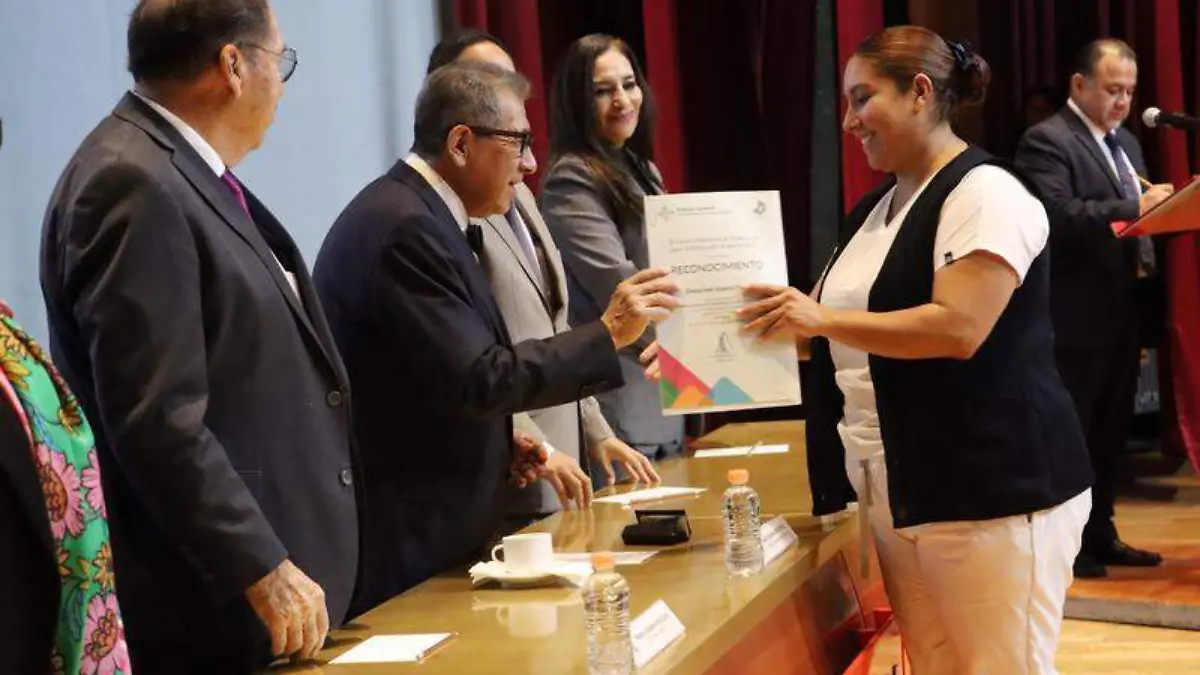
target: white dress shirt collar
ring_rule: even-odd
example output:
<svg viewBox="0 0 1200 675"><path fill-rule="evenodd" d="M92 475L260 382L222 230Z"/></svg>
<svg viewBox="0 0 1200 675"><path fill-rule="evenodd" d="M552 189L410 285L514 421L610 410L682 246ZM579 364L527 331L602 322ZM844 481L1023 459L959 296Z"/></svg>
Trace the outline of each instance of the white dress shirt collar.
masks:
<svg viewBox="0 0 1200 675"><path fill-rule="evenodd" d="M1097 124L1086 114L1082 110L1073 99L1068 98L1068 106L1085 124L1096 140L1102 143L1107 135L1107 132Z"/></svg>
<svg viewBox="0 0 1200 675"><path fill-rule="evenodd" d="M192 127L168 109L139 92L133 91L134 95L144 102L176 129L200 156L206 165L218 176L222 176L227 168L217 151Z"/></svg>
<svg viewBox="0 0 1200 675"><path fill-rule="evenodd" d="M422 158L414 153L410 153L405 159L405 163L421 175L442 199L453 216L460 229L465 233L467 229L469 218L466 208L461 199L447 182Z"/></svg>

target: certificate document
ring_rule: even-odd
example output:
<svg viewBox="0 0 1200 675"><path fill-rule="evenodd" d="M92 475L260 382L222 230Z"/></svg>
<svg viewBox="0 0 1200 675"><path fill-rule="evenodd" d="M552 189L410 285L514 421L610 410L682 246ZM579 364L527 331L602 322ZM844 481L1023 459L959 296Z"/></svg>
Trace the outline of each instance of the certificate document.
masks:
<svg viewBox="0 0 1200 675"><path fill-rule="evenodd" d="M801 402L796 346L791 340L760 342L756 335L744 336L739 331L743 323L734 312L748 301L741 286L754 282L787 285L787 268L778 191L676 194L645 197L645 209L650 265L670 268L672 278L680 287L681 307L657 327L661 373L660 391L664 414L711 412L790 405Z"/></svg>

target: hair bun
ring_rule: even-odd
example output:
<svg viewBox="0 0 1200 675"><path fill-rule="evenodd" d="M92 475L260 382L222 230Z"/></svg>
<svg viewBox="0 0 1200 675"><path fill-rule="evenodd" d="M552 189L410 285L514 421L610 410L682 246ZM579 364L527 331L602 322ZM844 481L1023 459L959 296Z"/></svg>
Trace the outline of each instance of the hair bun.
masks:
<svg viewBox="0 0 1200 675"><path fill-rule="evenodd" d="M946 44L955 62L954 92L960 104L965 105L979 105L986 99L986 93L991 77L990 67L984 58L973 50L970 43L946 40Z"/></svg>

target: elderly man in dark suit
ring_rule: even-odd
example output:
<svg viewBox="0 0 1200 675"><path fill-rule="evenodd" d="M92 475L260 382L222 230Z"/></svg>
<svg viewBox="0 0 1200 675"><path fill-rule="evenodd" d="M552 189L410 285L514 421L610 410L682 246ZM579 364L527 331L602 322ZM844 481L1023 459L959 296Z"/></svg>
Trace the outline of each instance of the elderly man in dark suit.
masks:
<svg viewBox="0 0 1200 675"><path fill-rule="evenodd" d="M52 196L44 224L41 272L55 358L95 424L109 500L118 580L135 670L140 673L246 673L280 655L311 656L320 648L331 621L338 624L346 614L357 573L358 533L348 380L301 255L280 222L230 172L264 137L297 57L284 41L267 0L142 0L133 11L128 28L129 66L137 87L88 135L64 171Z"/></svg>
<svg viewBox="0 0 1200 675"><path fill-rule="evenodd" d="M1136 56L1126 43L1107 38L1086 45L1075 62L1067 105L1054 115L1026 132L1017 149L1015 163L1039 188L1050 219L1051 282L1057 365L1070 391L1083 424L1096 477L1092 511L1075 566L1076 577L1103 577L1108 565L1154 566L1162 562L1159 555L1127 546L1119 539L1113 520L1117 475L1116 461L1124 449L1134 404L1140 348L1136 327L1135 284L1153 265L1153 248L1149 239L1118 239L1113 235L1112 223L1133 220L1171 195L1171 185L1151 185L1143 192L1139 184L1146 169L1138 140L1120 124L1128 117L1137 80Z"/></svg>
<svg viewBox="0 0 1200 675"><path fill-rule="evenodd" d="M314 270L317 285L356 390L355 431L365 471L364 575L356 608L365 610L438 573L481 554L499 524L509 463L513 413L572 401L622 383L615 350L637 340L652 318L677 304L664 270L646 270L620 286L601 320L543 340L512 341L477 258L483 249L480 226L469 219L509 211L515 185L535 169L524 105L529 85L521 76L489 63L452 63L430 74L416 104L414 151L358 194L335 222L323 245Z"/></svg>
<svg viewBox="0 0 1200 675"><path fill-rule="evenodd" d="M477 219L482 233L483 251L479 259L513 342L546 338L569 330L567 282L563 261L529 188L522 182L513 186L514 194L509 212ZM541 482L513 490L507 507L511 528L517 529L540 517L575 503L579 508L589 507L592 496L592 480L587 469L593 459L597 474L603 474L609 484L615 482L614 463L619 463L630 477L648 484L660 480L650 460L616 437L593 396L580 401L513 415L514 429L543 444L549 454ZM483 31L467 30L446 37L432 50L426 74L456 60L492 63L511 71L516 69L512 59L498 39Z"/></svg>

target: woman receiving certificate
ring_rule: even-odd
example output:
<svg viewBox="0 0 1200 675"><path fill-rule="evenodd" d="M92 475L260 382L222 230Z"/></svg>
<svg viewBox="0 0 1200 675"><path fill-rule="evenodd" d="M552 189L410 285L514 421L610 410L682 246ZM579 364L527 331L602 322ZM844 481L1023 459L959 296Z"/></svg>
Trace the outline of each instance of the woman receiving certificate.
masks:
<svg viewBox="0 0 1200 675"><path fill-rule="evenodd" d="M960 107L982 102L990 75L987 64L966 45L946 41L924 28L892 27L863 41L846 67L842 88L848 104L842 128L860 141L870 166L892 177L853 208L844 239L810 297L785 286L751 285L756 300L739 310L748 331L767 339L791 336L811 352L811 372L805 382L809 467L815 514L833 512L856 500L868 513L888 593L916 673L1051 673L1073 561L1089 511L1091 474L1080 426L1055 366L1048 300L1047 217L1041 204L1021 177L954 134L950 122Z"/></svg>

